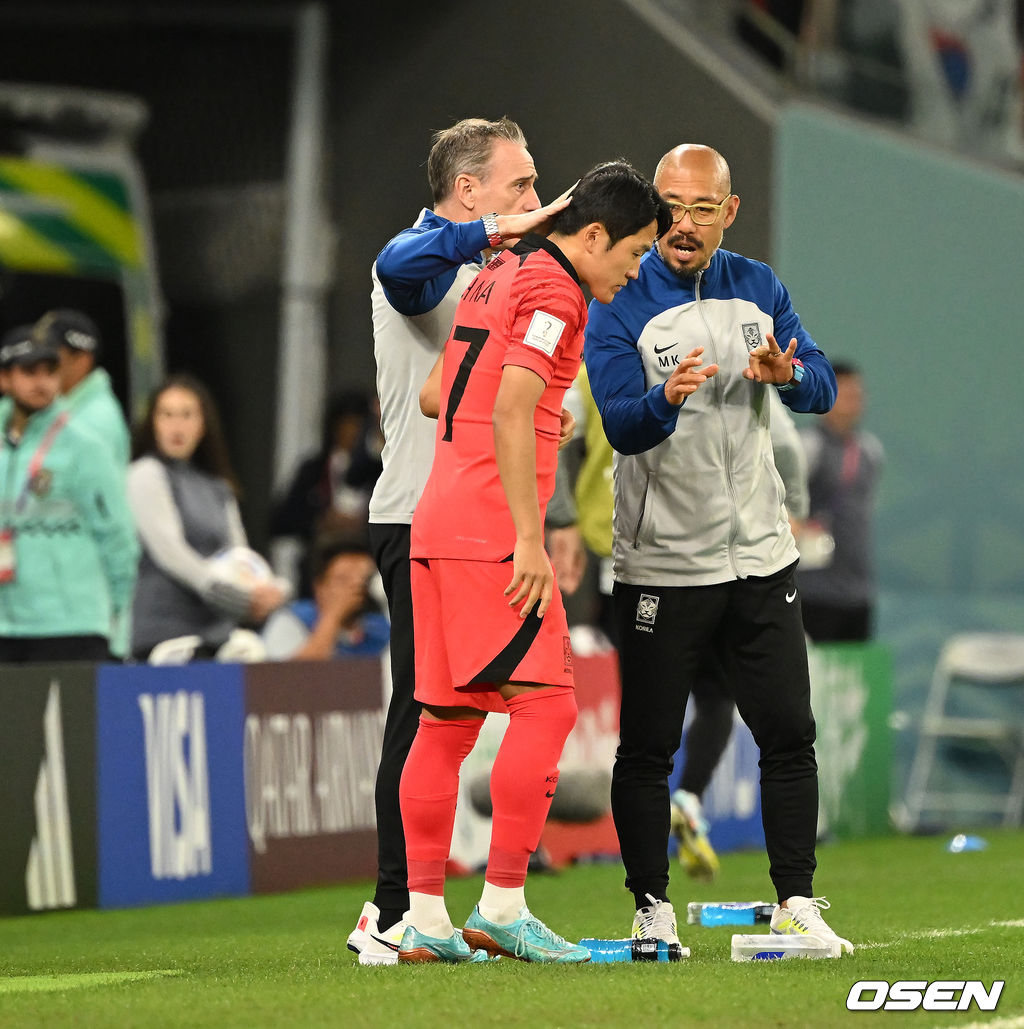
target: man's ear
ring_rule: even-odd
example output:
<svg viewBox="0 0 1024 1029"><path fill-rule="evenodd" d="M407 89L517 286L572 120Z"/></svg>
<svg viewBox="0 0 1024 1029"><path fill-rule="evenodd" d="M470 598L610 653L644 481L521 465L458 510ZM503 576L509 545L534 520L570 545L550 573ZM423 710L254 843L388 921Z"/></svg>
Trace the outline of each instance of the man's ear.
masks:
<svg viewBox="0 0 1024 1029"><path fill-rule="evenodd" d="M477 205L481 184L477 177L468 173L460 173L456 178L452 194L455 199L468 211L474 211Z"/></svg>
<svg viewBox="0 0 1024 1029"><path fill-rule="evenodd" d="M607 231L601 222L593 222L583 228L583 239L585 247L588 253L592 253L605 248L605 244L608 236Z"/></svg>
<svg viewBox="0 0 1024 1029"><path fill-rule="evenodd" d="M723 230L729 228L733 223L737 215L740 204L740 198L734 194L729 201L729 205L726 210L726 216L723 225Z"/></svg>

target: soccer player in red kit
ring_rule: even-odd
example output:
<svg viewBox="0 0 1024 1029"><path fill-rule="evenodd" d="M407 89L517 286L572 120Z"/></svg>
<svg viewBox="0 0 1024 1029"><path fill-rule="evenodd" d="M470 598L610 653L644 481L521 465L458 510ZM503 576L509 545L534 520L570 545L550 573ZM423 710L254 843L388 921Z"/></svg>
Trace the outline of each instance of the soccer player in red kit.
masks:
<svg viewBox="0 0 1024 1029"><path fill-rule="evenodd" d="M579 369L587 310L583 284L605 304L636 275L641 258L671 223L667 207L648 182L625 162L615 161L594 168L578 184L547 239L530 238L494 257L461 296L440 372L440 396L425 387L424 408L438 411L435 460L413 518L411 544L417 699L423 706L418 732L405 765L400 790L409 872L410 908L399 961L478 961L501 954L535 962L589 961L589 952L552 932L526 907L524 887L530 854L536 849L558 780L558 759L576 719L571 649L565 613L543 541L544 512L554 486L562 397ZM491 773L492 836L482 897L461 931L451 923L443 894L462 761L473 747L487 711L508 712L510 720Z"/></svg>

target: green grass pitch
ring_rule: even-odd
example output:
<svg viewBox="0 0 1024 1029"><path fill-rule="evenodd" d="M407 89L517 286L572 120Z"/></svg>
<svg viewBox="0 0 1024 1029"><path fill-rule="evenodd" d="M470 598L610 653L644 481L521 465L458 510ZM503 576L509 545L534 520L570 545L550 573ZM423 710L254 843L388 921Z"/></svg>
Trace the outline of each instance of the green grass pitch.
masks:
<svg viewBox="0 0 1024 1029"><path fill-rule="evenodd" d="M692 958L676 964L535 966L504 960L484 965L360 968L345 941L371 885L363 883L272 896L120 911L64 912L0 920L0 1027L102 1029L177 1027L395 1027L620 1027L790 1027L871 1026L883 1019L910 1026L1015 1029L1024 1025L1024 833L987 832L988 849L951 855L943 846L949 837L891 838L820 846L816 891L830 899L829 924L858 945L855 954L835 960L733 963L728 954L734 928L679 927ZM568 938L626 936L632 908L617 864L583 866L529 879L526 895L535 913ZM856 980L982 980L988 988L996 978L1006 981L996 1012L847 1012L846 997ZM675 867L671 894L683 923L688 900L772 900L763 853L725 855L717 883L694 885ZM448 907L456 922L468 914L480 893L479 877L449 882Z"/></svg>

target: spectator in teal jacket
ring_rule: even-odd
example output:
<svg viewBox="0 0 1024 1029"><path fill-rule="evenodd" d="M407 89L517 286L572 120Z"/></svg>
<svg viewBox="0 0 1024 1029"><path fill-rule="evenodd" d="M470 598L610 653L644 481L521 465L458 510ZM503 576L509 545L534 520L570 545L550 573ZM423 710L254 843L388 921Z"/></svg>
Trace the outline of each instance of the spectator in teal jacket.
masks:
<svg viewBox="0 0 1024 1029"><path fill-rule="evenodd" d="M123 410L113 390L109 373L97 365L101 350L101 337L95 322L85 313L72 309L57 309L45 313L35 325L34 334L58 349L60 391L75 423L90 430L108 446L119 468L126 469L130 458L130 435Z"/></svg>
<svg viewBox="0 0 1024 1029"><path fill-rule="evenodd" d="M24 326L10 331L0 342L0 389L6 394L0 402L0 662L98 661L109 659L111 642L130 609L140 550L126 497L123 474L116 466L105 443L76 423L59 397L58 354L53 344Z"/></svg>

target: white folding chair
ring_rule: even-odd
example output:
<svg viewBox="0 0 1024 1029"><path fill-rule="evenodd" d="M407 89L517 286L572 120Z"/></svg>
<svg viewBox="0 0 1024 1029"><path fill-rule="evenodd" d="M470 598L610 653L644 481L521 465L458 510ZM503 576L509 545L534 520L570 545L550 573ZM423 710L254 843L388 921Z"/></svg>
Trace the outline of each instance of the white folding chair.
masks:
<svg viewBox="0 0 1024 1029"><path fill-rule="evenodd" d="M927 824L946 824L953 818L974 815L1001 815L1004 827L1020 826L1024 812L1024 633L965 633L950 637L940 652L923 715L918 744L909 775L902 815L902 827L911 832ZM945 789L934 784L937 758L941 746L953 743L973 743L998 755L1010 773L1007 789Z"/></svg>

